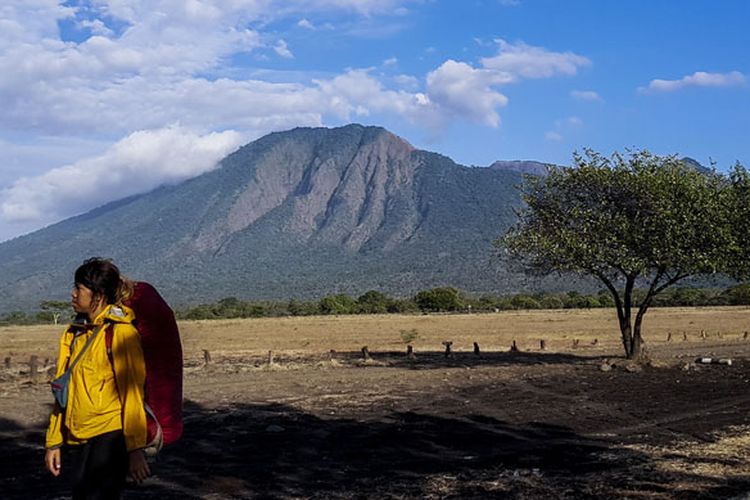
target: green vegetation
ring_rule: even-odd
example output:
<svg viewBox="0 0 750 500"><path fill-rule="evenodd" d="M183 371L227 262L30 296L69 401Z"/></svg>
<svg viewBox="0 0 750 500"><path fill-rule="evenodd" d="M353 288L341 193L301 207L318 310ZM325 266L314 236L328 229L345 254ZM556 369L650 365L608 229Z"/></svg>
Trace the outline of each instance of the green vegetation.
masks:
<svg viewBox="0 0 750 500"><path fill-rule="evenodd" d="M401 341L405 344L409 344L415 341L419 336L419 332L413 328L409 330L400 330Z"/></svg>
<svg viewBox="0 0 750 500"><path fill-rule="evenodd" d="M623 345L628 359L642 358L643 341L641 331L643 318L649 307L657 305L659 295L676 283L691 276L720 273L741 278L750 274L748 259L748 216L750 196L750 179L745 169L738 164L728 177L711 171L700 171L673 156L661 157L643 151L606 158L588 149L585 156L574 155L575 167L552 169L547 177L527 177L522 189L522 197L526 205L521 211L518 223L497 243L530 274L576 273L597 278L609 292L617 312ZM578 296L575 307L596 307L602 303L599 298ZM680 300L687 302L700 302L699 294L684 292ZM533 307L533 300L516 298L517 306ZM638 284L645 287L643 293L635 291Z"/></svg>
<svg viewBox="0 0 750 500"><path fill-rule="evenodd" d="M231 296L212 304L203 304L175 311L177 318L187 320L228 319L262 317L302 316L333 314L380 314L399 313L414 314L437 313L489 313L509 310L609 308L613 306L611 294L605 290L592 294L582 294L578 292L519 294L495 296L491 295L469 296L450 286L418 292L414 298L393 298L376 291L370 291L356 299L340 294L327 296L318 301L305 301L294 299L287 301L244 301ZM724 289L713 288L680 287L667 290L652 300L652 307L750 306L750 282ZM0 325L53 324L54 320L48 311L41 310L33 313L15 311L0 315ZM635 289L633 293L634 307L638 306L647 296L647 289ZM66 323L72 315L62 311L59 323ZM409 336L414 332L406 331L401 334ZM422 307L416 297L421 297ZM425 297L434 299L425 301Z"/></svg>

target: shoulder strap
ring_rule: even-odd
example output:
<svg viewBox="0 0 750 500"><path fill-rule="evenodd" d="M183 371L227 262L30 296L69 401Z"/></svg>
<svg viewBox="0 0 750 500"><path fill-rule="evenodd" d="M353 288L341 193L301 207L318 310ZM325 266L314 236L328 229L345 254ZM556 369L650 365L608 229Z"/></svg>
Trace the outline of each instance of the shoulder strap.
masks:
<svg viewBox="0 0 750 500"><path fill-rule="evenodd" d="M105 331L105 342L107 354L110 362L114 368L112 349L114 332L114 323L109 322Z"/></svg>
<svg viewBox="0 0 750 500"><path fill-rule="evenodd" d="M72 363L68 367L67 371L72 372L74 367L81 358L93 341L98 334L105 325L103 324L98 327L88 339L84 346L78 354Z"/></svg>

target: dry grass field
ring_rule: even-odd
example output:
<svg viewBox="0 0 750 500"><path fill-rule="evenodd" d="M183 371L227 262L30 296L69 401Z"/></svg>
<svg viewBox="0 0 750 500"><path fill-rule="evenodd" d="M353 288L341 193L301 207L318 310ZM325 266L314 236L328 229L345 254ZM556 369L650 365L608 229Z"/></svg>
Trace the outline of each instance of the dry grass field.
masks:
<svg viewBox="0 0 750 500"><path fill-rule="evenodd" d="M526 311L463 315L307 317L189 322L180 323L185 357L185 436L181 442L164 451L146 485L128 490L126 498L416 498L748 498L750 491L750 342L743 333L750 329L750 308L672 308L651 310L644 321L645 339L653 363L638 367L624 362L613 310ZM9 360L0 375L0 496L4 498L65 498L65 480L52 480L41 468L43 429L51 400L43 372L31 381L28 360L33 354L44 371L46 358L54 358L60 327L0 327L0 357ZM700 357L732 359L732 365L694 363ZM407 359L405 339L410 338L416 357ZM453 342L451 357L444 356L444 341ZM364 359L360 348L367 346L372 359ZM474 341L480 345L481 355L474 354ZM514 340L519 351L509 352Z"/></svg>

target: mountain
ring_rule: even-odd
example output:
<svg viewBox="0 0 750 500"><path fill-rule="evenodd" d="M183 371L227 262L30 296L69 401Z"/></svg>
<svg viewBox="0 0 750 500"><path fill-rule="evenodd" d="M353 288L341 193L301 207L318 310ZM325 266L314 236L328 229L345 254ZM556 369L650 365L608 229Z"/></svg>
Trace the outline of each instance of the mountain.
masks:
<svg viewBox="0 0 750 500"><path fill-rule="evenodd" d="M536 175L546 175L549 165L541 162L528 160L517 160L511 161L501 160L495 162L488 167L492 169L504 171L516 172L521 174Z"/></svg>
<svg viewBox="0 0 750 500"><path fill-rule="evenodd" d="M696 160L687 156L680 159L680 161L688 167L692 168L703 174L709 174L714 171L710 168L706 167Z"/></svg>
<svg viewBox="0 0 750 500"><path fill-rule="evenodd" d="M176 306L200 303L231 296L246 299L314 298L337 292L355 295L373 289L401 297L429 287L451 285L472 292L506 293L520 289L523 277L508 272L494 257L493 241L515 221L514 209L521 203L516 188L523 175L509 168L474 168L462 166L439 154L419 150L383 128L352 125L339 128L303 128L267 135L227 156L215 170L177 185L161 187L146 194L125 198L35 232L0 244L0 311L35 308L43 299L67 299L74 269L88 256L110 256L131 278L149 280Z"/></svg>

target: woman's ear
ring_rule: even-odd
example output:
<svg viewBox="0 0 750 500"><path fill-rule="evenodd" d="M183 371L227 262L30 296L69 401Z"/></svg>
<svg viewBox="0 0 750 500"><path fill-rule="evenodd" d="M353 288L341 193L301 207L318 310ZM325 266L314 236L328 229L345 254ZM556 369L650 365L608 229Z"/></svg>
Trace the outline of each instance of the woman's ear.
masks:
<svg viewBox="0 0 750 500"><path fill-rule="evenodd" d="M97 293L92 296L92 301L95 305L97 309L106 306L106 299L104 294Z"/></svg>

